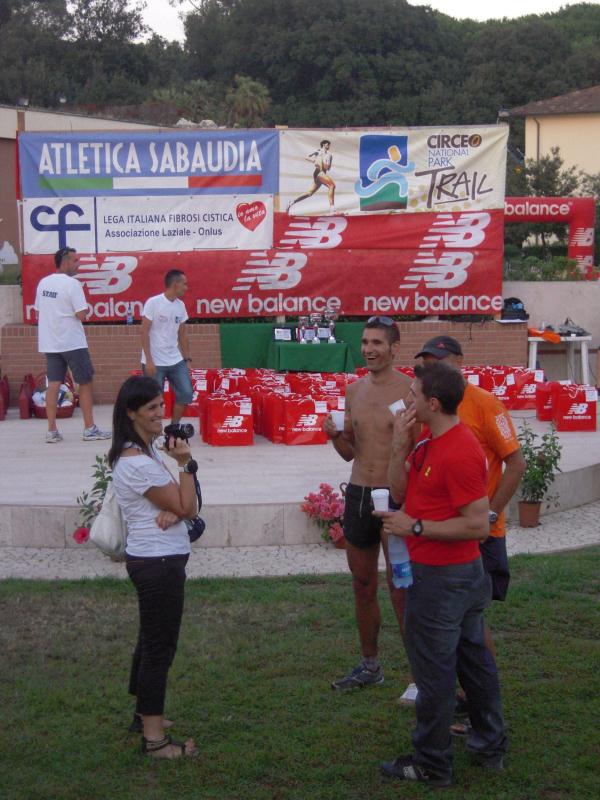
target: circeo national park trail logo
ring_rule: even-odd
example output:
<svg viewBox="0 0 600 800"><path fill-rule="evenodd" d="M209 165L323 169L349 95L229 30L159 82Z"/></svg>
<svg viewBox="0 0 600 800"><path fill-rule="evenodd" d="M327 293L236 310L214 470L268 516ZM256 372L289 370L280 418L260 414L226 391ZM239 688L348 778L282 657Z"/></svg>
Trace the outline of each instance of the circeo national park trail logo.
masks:
<svg viewBox="0 0 600 800"><path fill-rule="evenodd" d="M360 168L360 177L355 184L355 191L360 200L360 209L366 211L390 209L406 209L408 199L408 188L407 173L414 171L415 166L414 162L408 162L408 136L366 135L360 138L359 164Z"/></svg>

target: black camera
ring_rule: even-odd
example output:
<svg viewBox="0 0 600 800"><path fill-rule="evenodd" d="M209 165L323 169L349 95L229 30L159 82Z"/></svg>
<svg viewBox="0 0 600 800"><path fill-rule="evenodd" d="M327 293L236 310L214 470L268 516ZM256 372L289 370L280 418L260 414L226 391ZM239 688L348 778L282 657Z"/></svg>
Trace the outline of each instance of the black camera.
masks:
<svg viewBox="0 0 600 800"><path fill-rule="evenodd" d="M163 431L165 438L165 443L168 441L169 437L173 439L182 439L187 442L195 434L195 430L192 424L188 423L175 423L165 426Z"/></svg>

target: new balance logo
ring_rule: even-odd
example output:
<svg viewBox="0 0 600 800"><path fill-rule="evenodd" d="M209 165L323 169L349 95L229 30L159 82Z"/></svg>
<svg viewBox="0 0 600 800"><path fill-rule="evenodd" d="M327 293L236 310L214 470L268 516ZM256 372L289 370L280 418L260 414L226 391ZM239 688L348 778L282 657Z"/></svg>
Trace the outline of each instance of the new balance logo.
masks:
<svg viewBox="0 0 600 800"><path fill-rule="evenodd" d="M313 222L309 220L290 221L286 231L279 244L280 248L291 248L297 246L302 249L326 249L339 247L342 242L341 233L347 228L347 219L343 218L320 218Z"/></svg>
<svg viewBox="0 0 600 800"><path fill-rule="evenodd" d="M456 288L468 280L468 270L474 259L473 253L468 251L481 245L485 240L486 235L485 231L491 220L491 216L485 212L466 212L455 219L451 214L438 214L433 224L422 241L413 265L408 272L405 283L401 284L400 288L412 290L417 288L422 281L426 289Z"/></svg>
<svg viewBox="0 0 600 800"><path fill-rule="evenodd" d="M570 236L570 245L583 246L588 247L594 245L594 228L576 228Z"/></svg>
<svg viewBox="0 0 600 800"><path fill-rule="evenodd" d="M237 286L233 286L233 291L249 291L255 283L260 290L290 289L298 285L301 280L301 271L307 262L308 256L302 253L276 252L271 259L267 251L252 252L245 266L241 271L241 276L237 278Z"/></svg>
<svg viewBox="0 0 600 800"><path fill-rule="evenodd" d="M229 428L239 428L243 425L244 417L240 415L236 415L227 417L222 424L222 427Z"/></svg>
<svg viewBox="0 0 600 800"><path fill-rule="evenodd" d="M299 427L315 427L318 422L318 414L308 414L306 415L302 415L299 419L297 423Z"/></svg>
<svg viewBox="0 0 600 800"><path fill-rule="evenodd" d="M133 256L107 256L102 263L96 263L93 257L86 256L82 257L77 277L87 288L90 295L107 294L117 294L126 291L132 284L131 273L137 268L137 258Z"/></svg>
<svg viewBox="0 0 600 800"><path fill-rule="evenodd" d="M588 403L575 403L577 404L572 404L567 412L567 416L568 415L580 416L586 414L588 407Z"/></svg>

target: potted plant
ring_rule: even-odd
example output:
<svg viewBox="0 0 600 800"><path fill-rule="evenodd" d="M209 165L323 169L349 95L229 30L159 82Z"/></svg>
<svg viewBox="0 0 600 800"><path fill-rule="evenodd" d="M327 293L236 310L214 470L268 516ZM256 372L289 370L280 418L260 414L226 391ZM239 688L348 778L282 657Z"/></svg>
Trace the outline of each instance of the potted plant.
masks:
<svg viewBox="0 0 600 800"><path fill-rule="evenodd" d="M540 509L542 501L558 506L558 496L548 494L548 490L560 469L559 465L562 449L554 426L549 433L541 435L536 434L524 419L518 435L526 467L520 486L519 523L521 527L536 527L539 523Z"/></svg>
<svg viewBox="0 0 600 800"><path fill-rule="evenodd" d="M326 542L331 542L336 548L345 548L345 540L342 525L342 521L345 503L343 498L338 492L334 491L332 486L321 482L318 493L312 492L305 496L301 508L317 526L321 531L321 537Z"/></svg>

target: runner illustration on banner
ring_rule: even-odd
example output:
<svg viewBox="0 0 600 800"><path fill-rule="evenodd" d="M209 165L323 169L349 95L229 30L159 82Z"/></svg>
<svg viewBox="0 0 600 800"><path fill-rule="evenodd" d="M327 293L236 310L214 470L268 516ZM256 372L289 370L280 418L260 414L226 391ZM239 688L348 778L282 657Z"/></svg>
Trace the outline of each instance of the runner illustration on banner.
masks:
<svg viewBox="0 0 600 800"><path fill-rule="evenodd" d="M332 164L332 155L330 151L331 144L330 140L325 139L320 142L318 150L305 157L306 160L314 164L313 179L313 183L309 191L300 195L289 203L287 210L288 214L292 206L312 196L318 191L321 186L327 186L329 205L329 210L331 214L335 213L335 183L329 174Z"/></svg>

